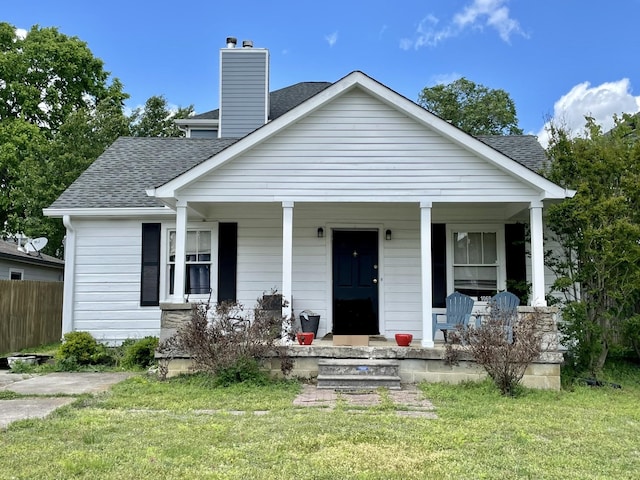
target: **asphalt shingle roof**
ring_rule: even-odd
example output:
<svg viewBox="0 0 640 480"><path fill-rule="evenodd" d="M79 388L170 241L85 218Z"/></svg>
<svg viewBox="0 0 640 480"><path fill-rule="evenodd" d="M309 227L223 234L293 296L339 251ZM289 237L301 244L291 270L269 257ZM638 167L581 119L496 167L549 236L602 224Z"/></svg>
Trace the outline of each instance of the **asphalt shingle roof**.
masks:
<svg viewBox="0 0 640 480"><path fill-rule="evenodd" d="M21 252L17 249L18 245L14 242L0 239L0 258L5 258L13 261L26 263L37 264L58 268L62 268L64 265L64 261L60 259L42 253L38 254L34 253L27 253Z"/></svg>
<svg viewBox="0 0 640 480"><path fill-rule="evenodd" d="M207 139L144 137L122 137L116 140L49 208L103 208L152 207L163 206L160 202L146 194L147 188L163 184L211 157L239 139Z"/></svg>
<svg viewBox="0 0 640 480"><path fill-rule="evenodd" d="M537 173L541 172L547 161L546 153L538 141L536 136L530 135L510 135L506 136L494 135L489 136L483 135L476 138L498 151Z"/></svg>
<svg viewBox="0 0 640 480"><path fill-rule="evenodd" d="M269 119L273 120L277 118L310 98L331 85L331 82L302 82L270 92L269 104L270 108ZM190 117L192 119L204 120L205 119L219 119L219 109L206 112Z"/></svg>
<svg viewBox="0 0 640 480"><path fill-rule="evenodd" d="M239 139L222 139L121 137L117 140L49 207L54 209L81 208L108 208L155 207L163 205L158 201L146 195L146 188L162 185L213 156ZM539 173L546 160L546 154L534 135L514 136L478 136L479 140L532 170ZM297 106L331 85L331 82L302 82L270 93L270 118L275 119ZM218 109L191 118L218 118Z"/></svg>

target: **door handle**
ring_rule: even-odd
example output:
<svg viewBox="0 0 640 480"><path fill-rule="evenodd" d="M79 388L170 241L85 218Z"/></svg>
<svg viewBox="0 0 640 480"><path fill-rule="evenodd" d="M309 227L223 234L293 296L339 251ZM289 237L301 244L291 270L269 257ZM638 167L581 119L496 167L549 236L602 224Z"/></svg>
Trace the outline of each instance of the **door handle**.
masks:
<svg viewBox="0 0 640 480"><path fill-rule="evenodd" d="M376 278L375 278L371 281L375 284L379 283L378 282L378 279Z"/></svg>

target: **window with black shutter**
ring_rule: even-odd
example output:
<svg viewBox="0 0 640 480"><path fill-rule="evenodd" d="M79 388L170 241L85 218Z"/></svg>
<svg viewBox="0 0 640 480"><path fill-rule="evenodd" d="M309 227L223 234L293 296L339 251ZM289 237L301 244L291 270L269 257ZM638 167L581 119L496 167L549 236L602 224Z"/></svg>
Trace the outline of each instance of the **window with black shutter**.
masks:
<svg viewBox="0 0 640 480"><path fill-rule="evenodd" d="M140 306L159 306L160 262L160 247L161 227L161 223L142 223L142 244L141 267L141 279L140 283L141 287Z"/></svg>

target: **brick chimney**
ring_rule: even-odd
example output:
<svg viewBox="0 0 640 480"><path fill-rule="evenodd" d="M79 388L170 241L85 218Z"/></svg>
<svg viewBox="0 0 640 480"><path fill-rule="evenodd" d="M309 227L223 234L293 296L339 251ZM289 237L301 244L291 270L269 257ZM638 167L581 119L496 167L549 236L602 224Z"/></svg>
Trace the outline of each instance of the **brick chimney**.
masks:
<svg viewBox="0 0 640 480"><path fill-rule="evenodd" d="M253 48L253 42L249 40L244 40L241 48L237 48L237 38L228 37L226 43L227 47L220 50L220 83L219 124L218 137L242 137L268 122L269 106L269 53L267 49L259 48Z"/></svg>

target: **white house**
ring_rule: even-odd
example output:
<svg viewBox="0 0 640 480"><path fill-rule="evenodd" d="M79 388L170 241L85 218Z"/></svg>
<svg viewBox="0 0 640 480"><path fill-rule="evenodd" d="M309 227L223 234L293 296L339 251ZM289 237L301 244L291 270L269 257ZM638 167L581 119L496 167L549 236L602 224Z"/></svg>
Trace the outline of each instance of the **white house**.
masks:
<svg viewBox="0 0 640 480"><path fill-rule="evenodd" d="M536 173L546 156L534 136L472 137L360 71L353 72L334 83L303 83L268 94L268 50L228 44L220 53L221 85L220 109L179 122L188 132L188 138L119 138L44 213L63 218L67 231L63 331L84 330L105 341L117 342L129 337L160 334L160 303L182 303L193 299L237 300L250 307L260 295L275 288L290 302L286 313L311 309L321 315L320 333L380 334L391 338L398 331L413 333L425 348L433 346L432 311L444 306L445 295L457 290L475 297L479 304L494 292L529 283L529 305L545 306L546 281L543 259L543 208L572 194Z"/></svg>

